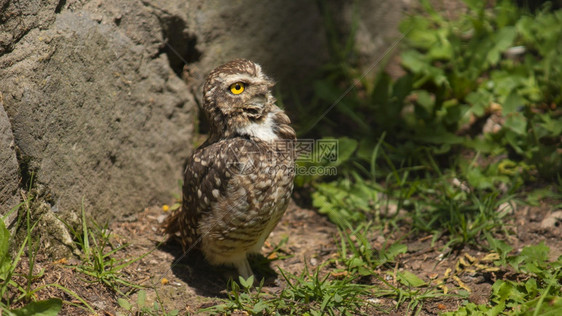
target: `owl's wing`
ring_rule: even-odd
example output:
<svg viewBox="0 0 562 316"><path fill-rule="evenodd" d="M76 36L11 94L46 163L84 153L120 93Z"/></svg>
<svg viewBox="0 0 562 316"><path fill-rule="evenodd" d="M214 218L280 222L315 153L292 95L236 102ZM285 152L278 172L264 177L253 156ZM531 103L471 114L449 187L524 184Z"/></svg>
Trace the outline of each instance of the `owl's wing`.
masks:
<svg viewBox="0 0 562 316"><path fill-rule="evenodd" d="M260 149L253 141L240 137L227 139L198 148L189 159L184 175L182 209L174 214L167 222L166 233L173 234L179 230L182 242L185 249L195 243L203 232L197 231L202 217L207 215L212 211L211 206L217 202L228 198L227 189L234 176L238 174L250 172L253 165L252 154Z"/></svg>

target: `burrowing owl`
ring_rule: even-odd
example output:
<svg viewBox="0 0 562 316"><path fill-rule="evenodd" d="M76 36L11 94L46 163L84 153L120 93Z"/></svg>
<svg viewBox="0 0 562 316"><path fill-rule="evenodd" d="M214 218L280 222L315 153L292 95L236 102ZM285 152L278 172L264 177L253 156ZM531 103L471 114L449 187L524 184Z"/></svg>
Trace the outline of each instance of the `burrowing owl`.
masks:
<svg viewBox="0 0 562 316"><path fill-rule="evenodd" d="M182 209L171 216L167 222L166 232L173 235L179 231L184 250L194 246L200 249L211 264L233 264L241 275L246 278L253 274L247 259L248 254L259 252L265 240L277 224L286 209L293 188L294 172L294 156L293 146L296 136L288 117L276 104L271 92L274 82L263 73L259 65L248 60L238 59L218 67L209 74L204 86L204 99L203 110L210 124L210 135L206 142L197 149L189 159L184 177Z"/></svg>

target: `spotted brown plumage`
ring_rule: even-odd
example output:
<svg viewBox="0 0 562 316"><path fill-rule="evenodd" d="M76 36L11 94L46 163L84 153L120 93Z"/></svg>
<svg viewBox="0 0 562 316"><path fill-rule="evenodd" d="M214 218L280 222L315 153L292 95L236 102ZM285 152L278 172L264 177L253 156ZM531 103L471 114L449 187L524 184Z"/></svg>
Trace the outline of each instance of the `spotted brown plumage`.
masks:
<svg viewBox="0 0 562 316"><path fill-rule="evenodd" d="M253 274L247 259L247 254L259 252L265 240L279 221L287 207L293 187L294 173L294 142L296 138L287 115L277 106L271 92L274 82L263 73L260 66L248 60L238 59L218 67L210 73L204 86L204 103L202 108L210 125L210 135L206 142L197 149L188 160L184 176L182 208L167 219L165 231L170 234L179 233L184 249L199 248L211 264L232 264L237 268L240 275L246 278Z"/></svg>

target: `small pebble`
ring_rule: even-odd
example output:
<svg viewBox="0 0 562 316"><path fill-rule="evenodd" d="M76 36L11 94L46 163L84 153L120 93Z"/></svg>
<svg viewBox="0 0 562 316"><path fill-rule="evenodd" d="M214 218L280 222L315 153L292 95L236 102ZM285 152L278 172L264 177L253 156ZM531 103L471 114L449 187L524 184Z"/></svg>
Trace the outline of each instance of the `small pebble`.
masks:
<svg viewBox="0 0 562 316"><path fill-rule="evenodd" d="M167 215L165 214L161 214L163 215L159 215L157 218L157 222L160 224L162 224L167 217Z"/></svg>
<svg viewBox="0 0 562 316"><path fill-rule="evenodd" d="M562 210L558 210L547 215L541 222L541 228L546 229L551 229L558 226L558 225L562 225Z"/></svg>

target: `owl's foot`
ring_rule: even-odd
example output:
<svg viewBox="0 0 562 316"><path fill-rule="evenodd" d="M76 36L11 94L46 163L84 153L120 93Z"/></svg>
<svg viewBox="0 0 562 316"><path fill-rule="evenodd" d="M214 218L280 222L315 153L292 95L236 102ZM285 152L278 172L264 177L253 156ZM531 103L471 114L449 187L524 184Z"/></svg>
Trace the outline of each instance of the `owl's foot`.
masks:
<svg viewBox="0 0 562 316"><path fill-rule="evenodd" d="M246 279L253 275L253 273L247 257L244 257L243 259L239 261L234 263L234 265L238 271L239 275Z"/></svg>

